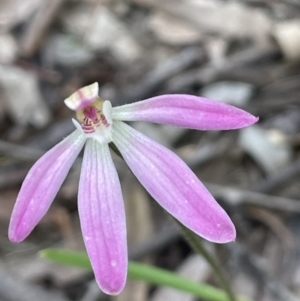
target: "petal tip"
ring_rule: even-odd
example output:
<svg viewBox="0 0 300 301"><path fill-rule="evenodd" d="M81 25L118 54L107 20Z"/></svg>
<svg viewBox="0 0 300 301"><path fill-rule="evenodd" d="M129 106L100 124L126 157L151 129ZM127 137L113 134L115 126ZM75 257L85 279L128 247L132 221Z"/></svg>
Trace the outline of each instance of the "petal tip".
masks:
<svg viewBox="0 0 300 301"><path fill-rule="evenodd" d="M225 233L222 235L220 240L219 243L225 243L234 242L236 239L236 232L234 231L235 232L231 232Z"/></svg>
<svg viewBox="0 0 300 301"><path fill-rule="evenodd" d="M28 231L28 228L22 224L22 219L21 221L18 217L14 216L14 214L13 212L10 222L8 230L8 236L9 240L13 243L19 243L26 239L28 235L29 235L31 231Z"/></svg>
<svg viewBox="0 0 300 301"><path fill-rule="evenodd" d="M234 242L236 239L236 231L235 227L232 222L230 226L229 226L221 232L219 236L214 242L222 244L225 243Z"/></svg>
<svg viewBox="0 0 300 301"><path fill-rule="evenodd" d="M14 231L9 229L8 236L9 240L13 243L19 243L21 242L26 238L22 236L24 235L19 235L21 234L16 232L18 231Z"/></svg>
<svg viewBox="0 0 300 301"><path fill-rule="evenodd" d="M236 127L239 128L244 128L252 125L258 122L259 121L259 117L253 116L252 114L245 112L247 115L243 118L241 123Z"/></svg>
<svg viewBox="0 0 300 301"><path fill-rule="evenodd" d="M9 236L9 238L10 242L15 243L19 243L24 240L22 239L20 239L14 236Z"/></svg>
<svg viewBox="0 0 300 301"><path fill-rule="evenodd" d="M250 118L249 118L247 126L253 125L255 123L259 121L259 117L254 116L250 114Z"/></svg>
<svg viewBox="0 0 300 301"><path fill-rule="evenodd" d="M110 282L109 279L101 279L100 281L96 279L97 282L100 288L105 294L110 295L117 295L121 293L124 288L126 283L126 279L112 279Z"/></svg>
<svg viewBox="0 0 300 301"><path fill-rule="evenodd" d="M230 218L226 215L227 216L223 216L223 220L221 215L217 222L210 225L210 230L206 231L205 235L197 233L199 235L211 242L221 244L229 243L230 242L234 242L236 239L236 229Z"/></svg>

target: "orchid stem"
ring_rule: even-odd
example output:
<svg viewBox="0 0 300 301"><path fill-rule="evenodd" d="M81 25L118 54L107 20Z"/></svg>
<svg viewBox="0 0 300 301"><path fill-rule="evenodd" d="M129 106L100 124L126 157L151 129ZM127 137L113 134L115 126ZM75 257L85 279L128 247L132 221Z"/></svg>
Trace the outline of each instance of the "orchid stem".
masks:
<svg viewBox="0 0 300 301"><path fill-rule="evenodd" d="M124 160L124 159L122 155L119 150L113 142L110 142L109 145L110 149L113 150L114 153L122 159Z"/></svg>
<svg viewBox="0 0 300 301"><path fill-rule="evenodd" d="M236 301L236 298L229 283L228 282L221 269L215 260L204 247L200 241L200 239L191 231L178 221L176 219L176 221L180 227L187 241L191 246L194 250L196 252L203 256L215 273L215 274L218 278L220 283L223 287L223 288L226 292L230 301Z"/></svg>

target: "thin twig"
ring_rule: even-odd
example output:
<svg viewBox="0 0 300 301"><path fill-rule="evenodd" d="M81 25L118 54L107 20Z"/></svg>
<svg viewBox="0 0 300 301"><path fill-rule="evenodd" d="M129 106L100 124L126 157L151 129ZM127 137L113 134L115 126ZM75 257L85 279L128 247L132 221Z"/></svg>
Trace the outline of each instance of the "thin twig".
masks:
<svg viewBox="0 0 300 301"><path fill-rule="evenodd" d="M32 19L30 24L26 31L21 43L22 54L26 56L30 56L34 54L37 50L47 30L53 21L63 4L64 4L65 0L46 0Z"/></svg>
<svg viewBox="0 0 300 301"><path fill-rule="evenodd" d="M206 187L208 188L215 198L220 198L227 203L232 206L247 205L257 205L266 208L295 213L300 211L300 201L283 197L273 196L255 192L238 188L229 187L210 183L205 183Z"/></svg>
<svg viewBox="0 0 300 301"><path fill-rule="evenodd" d="M193 47L182 50L179 54L169 59L165 62L156 67L145 75L141 80L141 81L130 86L124 91L120 91L118 96L116 97L117 103L122 104L135 101L140 100L146 97L150 94L167 80L173 76L183 71L189 67L203 60L205 56L203 51L201 49Z"/></svg>

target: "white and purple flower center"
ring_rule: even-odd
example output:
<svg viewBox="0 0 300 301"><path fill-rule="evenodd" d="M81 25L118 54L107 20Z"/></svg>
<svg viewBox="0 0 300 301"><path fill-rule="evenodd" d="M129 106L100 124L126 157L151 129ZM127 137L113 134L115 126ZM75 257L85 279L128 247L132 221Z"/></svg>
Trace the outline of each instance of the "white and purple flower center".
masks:
<svg viewBox="0 0 300 301"><path fill-rule="evenodd" d="M74 93L68 98L65 100L65 104L72 110L76 111L77 119L80 122L73 121L76 127L82 130L86 134L87 138L93 138L97 140L101 143L108 143L112 141L111 135L112 117L112 107L110 102L102 100L98 95L98 85L93 84L82 88Z"/></svg>
<svg viewBox="0 0 300 301"><path fill-rule="evenodd" d="M92 133L96 132L97 128L101 126L102 125L107 128L110 126L105 116L102 112L102 111L93 106L89 106L83 109L83 116L84 114L82 125L81 123L82 128L85 133Z"/></svg>

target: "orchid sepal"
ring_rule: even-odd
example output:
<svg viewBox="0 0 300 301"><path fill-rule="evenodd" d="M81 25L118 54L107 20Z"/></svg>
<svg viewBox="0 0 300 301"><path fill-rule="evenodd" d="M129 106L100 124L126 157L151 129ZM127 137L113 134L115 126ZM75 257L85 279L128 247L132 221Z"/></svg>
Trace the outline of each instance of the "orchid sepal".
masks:
<svg viewBox="0 0 300 301"><path fill-rule="evenodd" d="M31 232L48 210L52 202L75 160L83 147L86 138L78 129L42 156L33 166L28 173L23 183L17 198L11 217L9 227L9 239L14 242L19 242L25 239Z"/></svg>
<svg viewBox="0 0 300 301"><path fill-rule="evenodd" d="M151 98L141 101L113 108L113 120L132 121L145 121L163 124L168 124L186 128L201 130L229 130L242 128L253 124L259 120L257 118L247 112L233 106L217 101L191 95L177 94L173 94L169 95L164 95Z"/></svg>

